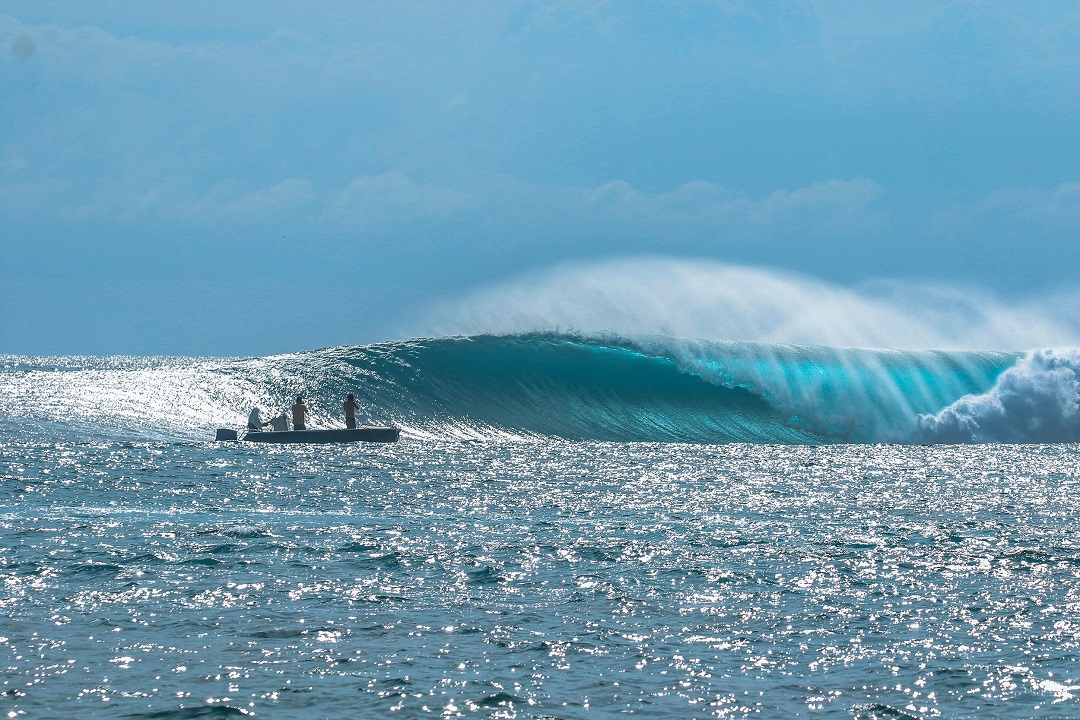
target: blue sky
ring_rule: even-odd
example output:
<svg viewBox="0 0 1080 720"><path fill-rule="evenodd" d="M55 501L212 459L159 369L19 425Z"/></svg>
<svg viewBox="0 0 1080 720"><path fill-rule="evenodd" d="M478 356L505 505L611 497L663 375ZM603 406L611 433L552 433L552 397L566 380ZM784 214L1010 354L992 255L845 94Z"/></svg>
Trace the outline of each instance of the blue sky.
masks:
<svg viewBox="0 0 1080 720"><path fill-rule="evenodd" d="M994 308L1068 295L1080 285L1080 9L1072 2L742 2L715 0L499 2L112 2L0 1L0 353L261 354L404 337L424 330L431 315L480 292L567 265L608 273L634 258L763 269L843 291L890 283L947 285L994 297Z"/></svg>

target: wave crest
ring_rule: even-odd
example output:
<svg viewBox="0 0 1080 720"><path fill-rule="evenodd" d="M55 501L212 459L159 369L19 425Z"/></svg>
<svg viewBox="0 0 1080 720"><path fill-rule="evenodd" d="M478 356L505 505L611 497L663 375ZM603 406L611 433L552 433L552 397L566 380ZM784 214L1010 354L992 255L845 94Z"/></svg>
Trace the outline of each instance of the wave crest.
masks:
<svg viewBox="0 0 1080 720"><path fill-rule="evenodd" d="M347 392L355 393L373 423L397 423L408 436L441 439L488 439L542 436L578 440L725 443L909 442L928 438L978 440L983 436L949 434L949 407L959 419L980 393L990 392L999 376L1018 359L1015 353L897 351L647 337L629 338L550 333L422 339L327 349L266 358L158 360L142 358L81 359L69 363L21 358L0 369L0 425L47 435L82 432L124 437L207 439L217 426L242 426L253 404L276 414L301 393L307 399L313 427L331 427L342 423L341 402Z"/></svg>

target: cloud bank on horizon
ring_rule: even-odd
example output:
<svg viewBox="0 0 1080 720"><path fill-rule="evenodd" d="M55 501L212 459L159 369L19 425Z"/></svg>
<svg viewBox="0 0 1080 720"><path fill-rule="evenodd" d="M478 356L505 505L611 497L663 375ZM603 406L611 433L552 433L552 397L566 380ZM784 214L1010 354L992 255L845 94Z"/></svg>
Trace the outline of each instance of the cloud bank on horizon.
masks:
<svg viewBox="0 0 1080 720"><path fill-rule="evenodd" d="M761 265L814 280L841 304L852 295L868 301L866 283L886 277L905 287L981 286L993 313L957 339L950 293L930 293L927 311L891 340L966 345L996 338L1038 346L1074 336L1075 320L1048 298L1070 297L1080 268L1080 143L1080 14L1067 2L758 3L675 0L636 3L505 0L461 4L286 2L91 5L70 0L0 0L0 316L0 353L263 353L384 339L409 331L433 302L569 262L598 269L614 257L702 258L748 278ZM806 337L859 338L851 325L828 333L797 324L770 329L770 337L791 343Z"/></svg>

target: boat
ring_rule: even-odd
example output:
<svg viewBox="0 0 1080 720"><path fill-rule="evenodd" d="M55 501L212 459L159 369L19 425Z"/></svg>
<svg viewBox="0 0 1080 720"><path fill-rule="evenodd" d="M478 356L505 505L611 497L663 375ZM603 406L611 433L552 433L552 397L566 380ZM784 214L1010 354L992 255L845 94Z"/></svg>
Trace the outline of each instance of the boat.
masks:
<svg viewBox="0 0 1080 720"><path fill-rule="evenodd" d="M384 443L397 442L400 435L400 428L385 426L365 426L351 429L321 429L278 431L249 431L239 436L235 430L218 428L216 440L238 440L252 442L287 444L321 444L355 442L375 442Z"/></svg>

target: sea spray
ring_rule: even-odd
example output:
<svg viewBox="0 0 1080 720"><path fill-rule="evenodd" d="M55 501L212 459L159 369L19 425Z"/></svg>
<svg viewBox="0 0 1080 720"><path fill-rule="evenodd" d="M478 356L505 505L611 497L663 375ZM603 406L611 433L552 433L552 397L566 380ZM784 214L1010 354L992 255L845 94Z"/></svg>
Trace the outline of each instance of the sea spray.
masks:
<svg viewBox="0 0 1080 720"><path fill-rule="evenodd" d="M807 428L816 434L834 440L861 442L909 442L919 415L948 404L951 399L987 388L999 372L1015 358L1015 354L1007 353L878 350L659 338L642 343L656 353L673 356L680 367L712 383L745 388L764 397L789 426Z"/></svg>
<svg viewBox="0 0 1080 720"><path fill-rule="evenodd" d="M1051 292L1029 297L1001 297L983 289L922 281L880 280L847 287L786 270L721 263L705 258L633 257L604 261L569 263L476 289L463 296L441 300L431 310L423 329L433 335L507 334L571 329L592 336L610 332L629 337L645 334L823 346L953 350L1018 349L1047 346L1064 347L1080 345L1080 318L1075 311L1080 297L1075 291Z"/></svg>
<svg viewBox="0 0 1080 720"><path fill-rule="evenodd" d="M949 443L994 442L1027 443L1080 442L1080 351L1074 350L1043 350L1029 353L1004 372L988 392L964 396L938 413L921 415L917 421L916 439L926 442Z"/></svg>
<svg viewBox="0 0 1080 720"><path fill-rule="evenodd" d="M158 439L210 439L216 426L241 426L253 405L276 413L300 393L308 399L313 427L331 427L343 424L341 405L346 393L355 392L369 423L401 425L407 437L460 439L554 437L572 440L788 443L954 441L957 434L933 434L926 420L966 397L986 393L1019 356L1015 353L870 350L672 338L533 333L421 339L245 359L93 358L44 359L9 358L0 374L0 411L13 431L65 423L84 435ZM1038 431L1021 437L1038 439Z"/></svg>

